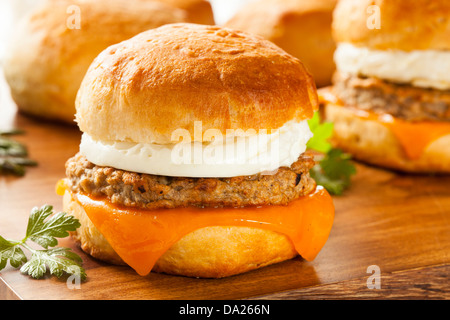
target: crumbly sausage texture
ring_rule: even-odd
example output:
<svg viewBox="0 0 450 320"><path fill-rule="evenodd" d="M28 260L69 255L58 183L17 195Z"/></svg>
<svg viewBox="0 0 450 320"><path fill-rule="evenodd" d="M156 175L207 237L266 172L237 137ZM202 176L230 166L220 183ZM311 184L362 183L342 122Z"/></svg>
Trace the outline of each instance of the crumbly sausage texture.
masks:
<svg viewBox="0 0 450 320"><path fill-rule="evenodd" d="M412 121L450 121L450 90L445 91L432 89L419 88L408 85L397 84L372 77L364 77L337 72L334 77L334 85L333 90L338 98L347 106L354 107L365 110L390 114L397 118Z"/></svg>
<svg viewBox="0 0 450 320"><path fill-rule="evenodd" d="M151 209L162 208L172 208L189 206L208 207L236 207L254 205L284 205L301 196L311 193L315 189L316 184L309 174L309 170L314 166L315 162L312 156L304 154L289 168L285 167L279 168L274 174L261 174L228 178L192 178L160 176L130 172L109 167L100 167L90 162L81 154L77 154L66 162L67 180L72 192L79 192L95 196L105 196L113 203L127 206Z"/></svg>

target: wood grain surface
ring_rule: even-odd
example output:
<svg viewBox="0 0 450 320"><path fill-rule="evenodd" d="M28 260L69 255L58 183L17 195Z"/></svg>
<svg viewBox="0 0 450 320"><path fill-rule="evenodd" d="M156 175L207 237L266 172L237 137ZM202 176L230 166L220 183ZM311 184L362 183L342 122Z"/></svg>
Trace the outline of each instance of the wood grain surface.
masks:
<svg viewBox="0 0 450 320"><path fill-rule="evenodd" d="M187 299L191 300L210 299L449 299L450 247L450 176L407 175L358 164L358 173L354 178L351 188L342 196L334 198L336 209L335 222L328 242L313 262L307 262L298 258L240 275L218 280L186 278L152 273L148 276L141 277L128 267L112 266L93 259L79 250L69 238L60 241L60 245L73 248L82 256L88 277L79 287L70 286L65 279L50 277L39 280L32 279L9 266L0 272L0 299ZM15 127L25 130L25 134L15 138L29 146L30 157L39 163L38 167L28 169L24 177L0 176L0 236L21 239L24 235L29 212L33 207L51 203L57 212L62 209L61 197L55 194L55 184L65 173L64 165L66 160L78 151L80 132L75 128L34 120L18 114L3 87L0 97L0 129ZM376 266L380 272L380 289L369 289L366 284L373 274L367 270L371 266Z"/></svg>
<svg viewBox="0 0 450 320"><path fill-rule="evenodd" d="M335 283L325 284L289 291L271 294L269 297L253 297L252 300L264 300L269 298L279 300L334 300L351 299L355 300L404 299L418 300L429 299L443 299L448 296L448 277L450 270L450 265L442 265L385 273L380 278L380 287L368 289L367 282L372 283L369 278L365 278L348 280Z"/></svg>

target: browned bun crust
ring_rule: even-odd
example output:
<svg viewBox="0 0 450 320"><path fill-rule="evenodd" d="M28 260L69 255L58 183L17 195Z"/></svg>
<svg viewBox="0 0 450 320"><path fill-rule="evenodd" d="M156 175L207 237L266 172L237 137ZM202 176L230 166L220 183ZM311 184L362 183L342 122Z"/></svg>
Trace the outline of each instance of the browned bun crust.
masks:
<svg viewBox="0 0 450 320"><path fill-rule="evenodd" d="M232 18L224 26L260 35L271 41L302 61L314 77L317 87L329 85L335 68L333 57L335 46L331 33L332 13L337 0L260 0L246 5Z"/></svg>
<svg viewBox="0 0 450 320"><path fill-rule="evenodd" d="M298 59L288 54L272 43L260 37L222 27L181 23L164 26L144 32L131 39L110 47L101 53L92 64L83 81L77 96L77 121L80 128L96 140L109 141L129 141L145 143L171 143L172 132L182 128L189 132L193 141L200 140L194 134L195 121L202 121L202 134L209 129L219 130L225 135L227 129L277 129L290 120L300 121L311 118L318 105L317 93L313 78Z"/></svg>
<svg viewBox="0 0 450 320"><path fill-rule="evenodd" d="M209 1L205 0L155 0L157 1L165 3L184 10L187 12L189 22L209 25L213 25L215 24L213 12L212 7ZM146 1L156 1L154 0L143 0Z"/></svg>
<svg viewBox="0 0 450 320"><path fill-rule="evenodd" d="M87 69L95 57L103 50L109 46L129 38L143 31L170 23L187 21L186 11L165 4L151 1L137 1L132 4L127 0L59 0L57 1L47 1L25 18L16 31L4 62L4 70L13 97L21 112L42 118L62 121L74 124L75 104L76 93ZM79 7L80 26L76 25L76 11Z"/></svg>
<svg viewBox="0 0 450 320"><path fill-rule="evenodd" d="M324 119L334 123L334 132L333 139L336 146L349 153L356 159L374 165L406 172L417 173L450 173L450 135L446 135L431 143L424 151L420 158L412 160L407 157L401 145L395 136L388 127L377 121L362 119L346 107L337 104L327 103L324 107Z"/></svg>
<svg viewBox="0 0 450 320"><path fill-rule="evenodd" d="M438 50L450 50L450 0L436 0L432 1L424 0L411 1L397 0L340 0L334 12L333 31L336 42L347 42L358 46L376 49L397 49L406 51L431 49ZM373 28L368 28L367 23L373 13L368 7L373 5L378 6L380 10L381 24L379 29Z"/></svg>
<svg viewBox="0 0 450 320"><path fill-rule="evenodd" d="M216 226L199 229L185 236L175 244L159 258L152 271L170 274L204 278L220 278L235 275L289 259L294 258L297 253L292 243L285 235L262 229L243 227L224 227ZM108 242L89 219L81 205L72 198L69 192L65 192L63 210L72 215L80 221L81 227L71 235L85 252L98 259L112 264L125 265L123 261L112 248Z"/></svg>

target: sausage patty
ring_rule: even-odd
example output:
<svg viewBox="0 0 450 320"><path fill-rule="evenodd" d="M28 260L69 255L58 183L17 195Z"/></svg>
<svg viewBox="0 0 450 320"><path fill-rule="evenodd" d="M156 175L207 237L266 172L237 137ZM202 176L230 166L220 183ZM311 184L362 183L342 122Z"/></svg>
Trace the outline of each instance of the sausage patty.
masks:
<svg viewBox="0 0 450 320"><path fill-rule="evenodd" d="M269 175L261 174L228 178L193 178L161 176L131 172L108 167L98 166L88 161L85 156L78 154L66 162L67 181L72 192L88 194L94 196L105 196L113 203L127 206L152 209L194 206L199 207L237 207L255 205L284 205L301 196L306 195L315 190L316 184L309 174L309 170L316 164L313 157L305 154L301 155L297 161L290 167L281 167L273 174Z"/></svg>
<svg viewBox="0 0 450 320"><path fill-rule="evenodd" d="M346 105L370 111L390 114L395 117L409 121L450 121L450 91L420 88L402 84L398 84L371 77L364 77L341 73L337 72L334 77L334 84L333 89L338 98Z"/></svg>

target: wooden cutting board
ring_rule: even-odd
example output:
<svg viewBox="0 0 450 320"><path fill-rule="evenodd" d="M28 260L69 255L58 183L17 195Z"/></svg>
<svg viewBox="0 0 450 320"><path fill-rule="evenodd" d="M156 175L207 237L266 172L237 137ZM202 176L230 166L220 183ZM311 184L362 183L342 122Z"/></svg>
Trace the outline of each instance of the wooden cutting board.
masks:
<svg viewBox="0 0 450 320"><path fill-rule="evenodd" d="M415 176L396 173L358 164L358 173L354 178L351 188L342 196L334 197L336 212L334 225L328 241L315 260L309 263L298 258L244 274L223 279L197 279L152 273L145 277L140 277L130 268L109 265L96 260L81 252L69 238L61 240L60 245L72 248L82 256L88 279L79 286L68 286L65 279L50 278L34 280L9 266L0 272L0 299L243 299L403 299L450 298L449 282L450 266L450 176ZM55 184L65 173L64 162L78 151L80 132L75 128L34 120L17 114L4 89L1 94L0 113L0 129L6 129L12 126L25 130L25 135L15 137L29 147L30 157L39 163L38 167L28 169L25 177L0 176L0 235L6 238L21 239L25 232L29 212L33 207L51 203L57 212L62 210L61 198L55 192ZM381 287L369 289L370 285L377 285ZM372 279L378 275L377 281Z"/></svg>

